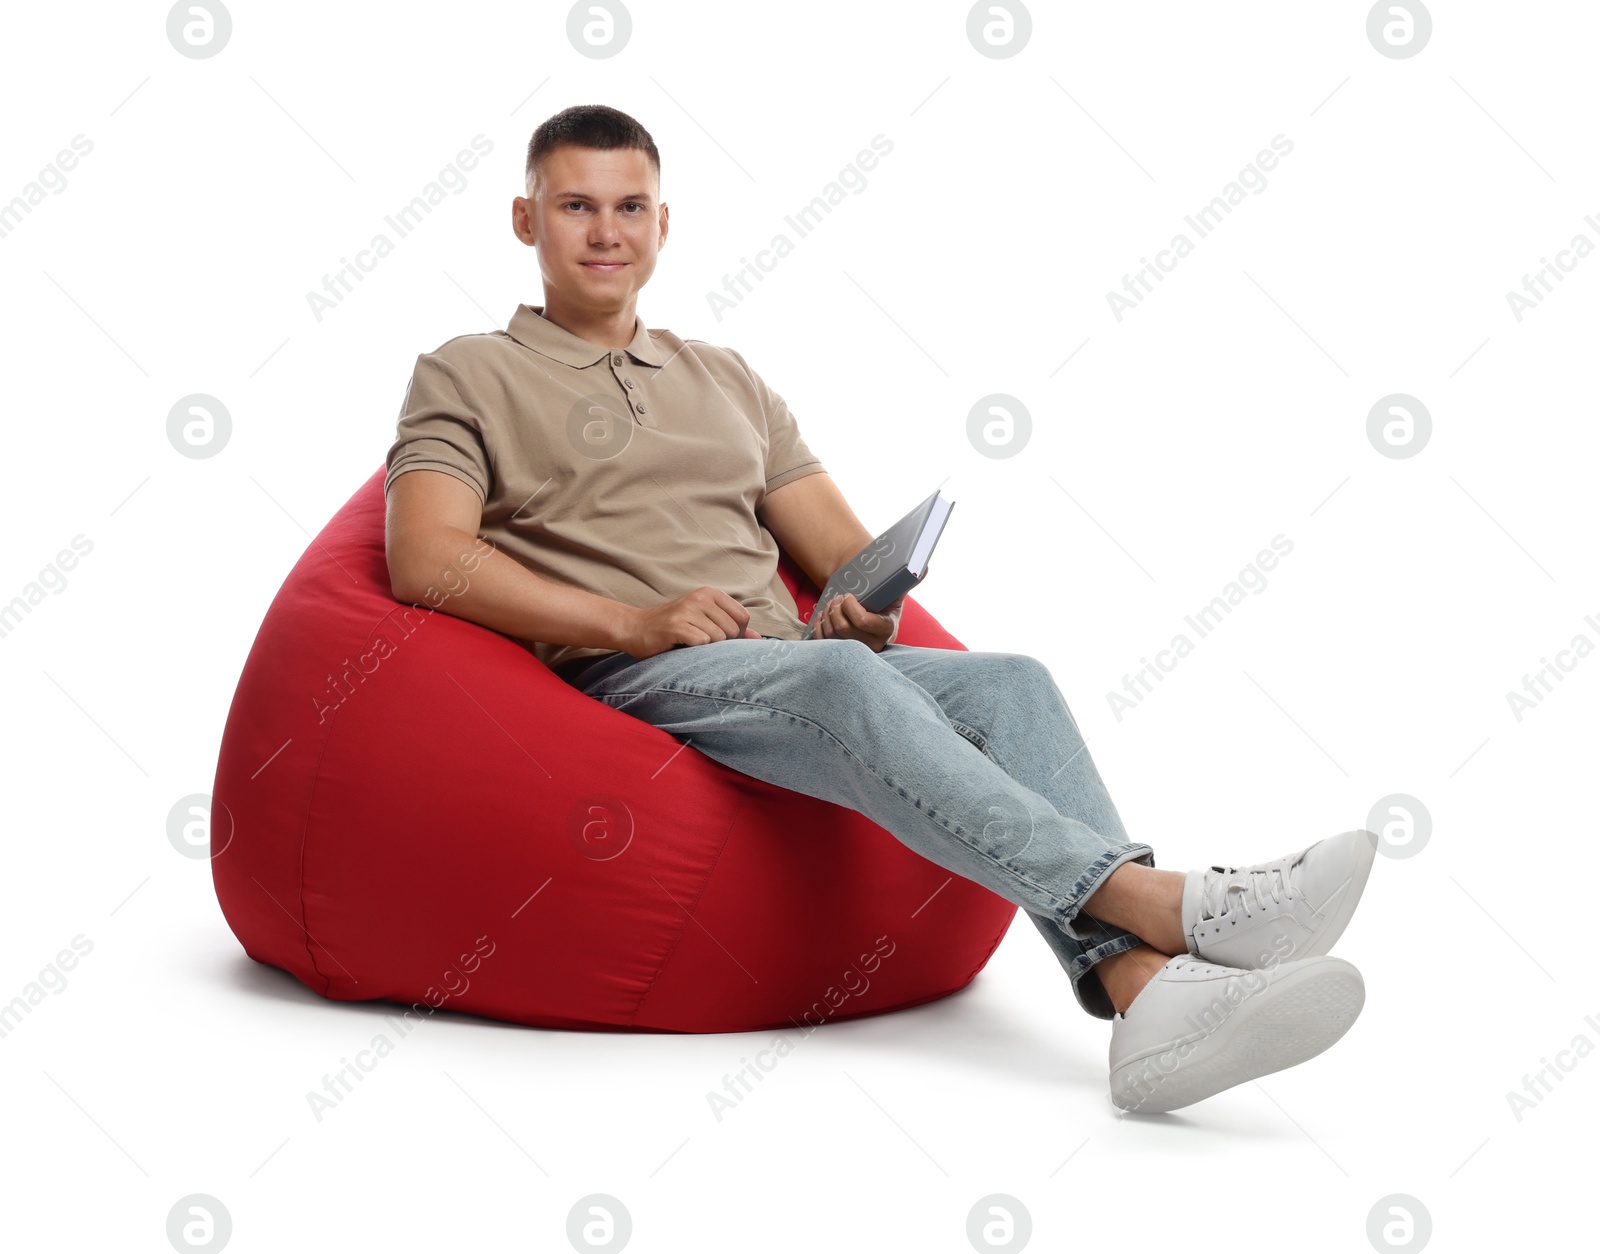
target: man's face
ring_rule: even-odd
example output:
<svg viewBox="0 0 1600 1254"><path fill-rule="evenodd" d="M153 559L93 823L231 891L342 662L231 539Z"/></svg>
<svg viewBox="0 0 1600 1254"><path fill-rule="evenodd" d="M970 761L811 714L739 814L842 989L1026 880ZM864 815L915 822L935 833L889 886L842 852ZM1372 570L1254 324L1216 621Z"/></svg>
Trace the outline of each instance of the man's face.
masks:
<svg viewBox="0 0 1600 1254"><path fill-rule="evenodd" d="M658 201L659 181L646 153L638 149L599 150L561 144L545 157L534 198L517 197L513 203L513 227L522 242L536 247L548 304L598 312L622 311L650 278L668 231L668 206Z"/></svg>

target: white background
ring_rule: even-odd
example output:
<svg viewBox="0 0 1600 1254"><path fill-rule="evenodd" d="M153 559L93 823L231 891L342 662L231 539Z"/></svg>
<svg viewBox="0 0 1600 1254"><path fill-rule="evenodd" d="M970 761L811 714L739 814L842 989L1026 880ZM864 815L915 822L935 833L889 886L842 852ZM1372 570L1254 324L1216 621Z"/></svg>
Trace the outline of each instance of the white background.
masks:
<svg viewBox="0 0 1600 1254"><path fill-rule="evenodd" d="M1033 1248L1364 1250L1372 1205L1403 1192L1432 1213L1435 1249L1550 1248L1581 1207L1600 1061L1585 1057L1519 1122L1505 1096L1580 1035L1600 1046L1600 988L1591 966L1596 660L1585 659L1519 721L1505 697L1600 615L1593 557L1594 352L1600 259L1586 259L1519 322L1505 296L1600 216L1593 5L1434 5L1431 42L1410 59L1376 52L1362 3L1044 6L1021 53L991 60L967 42L964 5L635 4L629 46L604 61L574 51L563 5L346 6L238 3L229 45L208 60L176 53L160 5L15 6L6 17L0 202L20 193L80 133L94 150L0 242L7 413L0 601L10 600L81 533L94 549L0 644L8 775L0 1002L17 995L79 933L94 950L0 1045L6 1244L19 1249L167 1250L166 1214L187 1193L214 1195L233 1216L232 1250L562 1249L572 1203L601 1191L629 1208L635 1250L967 1250L966 1214L982 1196L1007 1193L1032 1214ZM941 483L958 504L919 600L970 648L1031 652L1051 665L1129 827L1166 868L1267 859L1367 821L1379 797L1405 792L1432 814L1432 839L1412 858L1383 857L1339 951L1365 973L1364 1015L1328 1054L1162 1119L1116 1121L1106 1098L1107 1025L1081 1014L1054 959L1024 919L970 990L935 1005L818 1031L719 1124L704 1097L771 1035L679 1037L542 1032L441 1013L319 1124L304 1097L377 1031L379 1007L331 1003L246 958L217 909L207 864L174 853L164 827L175 800L209 790L233 686L266 606L312 536L383 461L415 355L543 301L535 257L509 231L530 131L560 107L599 101L637 116L660 145L672 233L638 309L646 325L734 347L788 400L809 443L875 530ZM494 149L454 194L320 322L305 297L480 133ZM880 133L894 145L867 182L720 321L706 297ZM1152 694L1119 719L1106 698L1280 532L1294 551ZM1134 310L1116 319L1106 297L1281 133L1293 153ZM223 400L235 425L223 454L193 461L167 443L166 413L190 392ZM1366 438L1367 410L1398 391L1427 405L1433 437L1413 458L1383 457ZM983 457L966 438L969 407L994 392L1026 404L1033 435L1013 457Z"/></svg>

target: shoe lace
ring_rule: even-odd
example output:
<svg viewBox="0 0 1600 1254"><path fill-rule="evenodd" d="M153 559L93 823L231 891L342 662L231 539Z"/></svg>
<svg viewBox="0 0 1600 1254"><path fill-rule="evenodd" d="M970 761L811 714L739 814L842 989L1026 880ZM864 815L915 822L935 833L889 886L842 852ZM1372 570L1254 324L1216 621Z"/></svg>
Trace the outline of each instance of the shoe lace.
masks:
<svg viewBox="0 0 1600 1254"><path fill-rule="evenodd" d="M1202 886L1200 913L1202 919L1220 919L1237 910L1247 918L1252 915L1252 904L1265 911L1269 902L1275 903L1289 899L1299 892L1298 871L1304 850L1254 867L1242 868L1213 866L1206 872Z"/></svg>

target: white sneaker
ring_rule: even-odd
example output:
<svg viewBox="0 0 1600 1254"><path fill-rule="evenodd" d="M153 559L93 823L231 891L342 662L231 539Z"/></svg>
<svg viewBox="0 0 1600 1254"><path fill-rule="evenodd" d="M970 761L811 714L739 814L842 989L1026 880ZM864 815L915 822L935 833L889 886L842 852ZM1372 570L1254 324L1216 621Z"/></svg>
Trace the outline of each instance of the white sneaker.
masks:
<svg viewBox="0 0 1600 1254"><path fill-rule="evenodd" d="M1265 969L1250 970L1221 966L1178 955L1167 961L1123 1014L1114 1015L1110 1051L1110 1087L1113 1104L1122 1110L1149 1113L1169 1111L1192 1104L1225 1089L1308 1060L1334 1044L1354 1022L1364 1003L1364 984L1357 968L1343 959L1323 956L1287 961Z"/></svg>
<svg viewBox="0 0 1600 1254"><path fill-rule="evenodd" d="M1327 953L1346 927L1367 882L1378 840L1372 832L1356 830L1323 840L1280 859L1244 867L1214 866L1188 872L1182 898L1182 925L1189 954L1210 962L1249 969Z"/></svg>

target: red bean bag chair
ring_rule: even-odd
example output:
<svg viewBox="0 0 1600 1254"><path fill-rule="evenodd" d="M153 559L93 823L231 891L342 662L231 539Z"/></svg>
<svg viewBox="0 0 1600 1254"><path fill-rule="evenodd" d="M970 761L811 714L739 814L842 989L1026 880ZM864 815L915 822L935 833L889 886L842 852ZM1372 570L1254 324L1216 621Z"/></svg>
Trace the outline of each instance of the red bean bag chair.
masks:
<svg viewBox="0 0 1600 1254"><path fill-rule="evenodd" d="M443 1007L516 1023L553 1028L717 1032L818 1025L923 1004L964 988L986 964L1016 912L1013 904L921 857L861 814L736 773L665 732L573 689L511 638L443 611L395 601L384 555L385 505L381 467L335 515L293 568L268 610L243 669L224 730L213 793L210 864L224 917L251 959L285 969L319 995L341 1001L384 999L410 1006L401 1019ZM964 648L908 598L898 639L912 645ZM819 592L785 553L781 571L805 619Z"/></svg>

